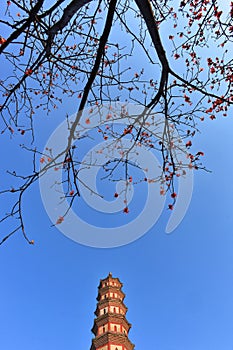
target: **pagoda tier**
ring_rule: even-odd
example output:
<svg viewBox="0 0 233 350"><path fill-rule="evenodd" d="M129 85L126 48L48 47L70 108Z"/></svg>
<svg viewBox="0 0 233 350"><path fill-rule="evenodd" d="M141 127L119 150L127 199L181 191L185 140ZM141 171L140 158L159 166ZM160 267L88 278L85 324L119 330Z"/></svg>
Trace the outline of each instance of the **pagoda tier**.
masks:
<svg viewBox="0 0 233 350"><path fill-rule="evenodd" d="M95 312L96 316L92 330L95 336L95 337L92 341L92 345L90 350L133 350L134 346L128 338L128 334L131 327L131 324L127 321L126 316L127 308L123 302L125 295L121 290L123 285L118 278L113 278L110 272L106 279L101 280L98 288L97 305Z"/></svg>

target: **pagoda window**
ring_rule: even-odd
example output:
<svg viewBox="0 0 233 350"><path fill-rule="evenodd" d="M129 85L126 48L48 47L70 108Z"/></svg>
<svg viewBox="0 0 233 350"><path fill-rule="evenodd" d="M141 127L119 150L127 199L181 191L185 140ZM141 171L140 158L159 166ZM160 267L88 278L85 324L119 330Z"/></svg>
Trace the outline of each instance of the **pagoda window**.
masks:
<svg viewBox="0 0 233 350"><path fill-rule="evenodd" d="M117 332L117 326L115 324L114 329L114 331Z"/></svg>

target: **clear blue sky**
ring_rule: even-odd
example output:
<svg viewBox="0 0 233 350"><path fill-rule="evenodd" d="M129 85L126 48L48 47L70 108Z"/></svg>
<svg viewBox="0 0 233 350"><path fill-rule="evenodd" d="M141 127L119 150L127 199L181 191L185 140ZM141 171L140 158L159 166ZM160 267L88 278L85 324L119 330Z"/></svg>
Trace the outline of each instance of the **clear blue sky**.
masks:
<svg viewBox="0 0 233 350"><path fill-rule="evenodd" d="M27 223L27 231L37 244L30 246L18 235L11 239L1 248L0 259L1 278L0 329L1 348L9 350L20 349L24 350L55 349L89 349L92 335L90 331L93 321L99 279L105 277L110 271L124 283L125 301L129 308L128 317L133 326L130 337L137 350L151 349L170 350L181 349L198 350L231 350L233 346L232 330L233 324L233 266L232 203L233 193L231 175L233 168L231 160L231 152L233 148L232 131L233 122L230 115L229 118L204 123L202 135L197 138L199 148L205 151L206 165L212 170L211 174L199 171L195 173L193 197L188 212L179 227L170 236L164 233L169 213L165 210L158 222L145 236L137 241L124 247L112 249L96 249L82 246L66 238L55 228L50 228L50 222L41 203L38 186L27 197L24 207Z"/></svg>
<svg viewBox="0 0 233 350"><path fill-rule="evenodd" d="M106 277L109 271L123 282L126 296L125 303L129 309L127 317L132 324L130 339L136 345L135 350L233 350L233 344L233 218L232 214L233 200L232 174L233 170L232 157L233 144L232 131L233 124L232 115L228 117L204 122L201 126L202 134L197 136L195 144L198 149L205 152L205 164L213 173L207 173L200 171L195 172L193 197L188 211L180 226L170 235L165 235L165 228L170 213L165 209L156 225L143 237L131 244L119 248L105 249L98 249L82 246L68 239L59 232L56 227L52 227L41 201L38 185L26 196L23 209L26 221L26 229L30 238L35 240L35 246L28 245L18 233L0 249L0 348L6 350L89 350L92 336L91 332L96 304L97 288L100 279ZM53 115L48 117L40 113L38 123L43 122L43 133L40 141L44 143L54 128ZM12 159L18 160L14 146L7 143L8 152L3 154L3 170L10 164ZM77 106L63 105L55 122L61 121L66 112L73 113ZM6 147L6 138L4 134L0 140L0 148ZM6 203L1 198L1 205L4 211ZM26 163L26 159L21 159L22 165Z"/></svg>

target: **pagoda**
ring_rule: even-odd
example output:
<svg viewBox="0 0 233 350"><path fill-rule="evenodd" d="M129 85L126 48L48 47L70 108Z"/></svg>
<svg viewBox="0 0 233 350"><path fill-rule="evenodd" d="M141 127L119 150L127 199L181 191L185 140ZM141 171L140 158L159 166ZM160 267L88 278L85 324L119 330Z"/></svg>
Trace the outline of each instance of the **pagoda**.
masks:
<svg viewBox="0 0 233 350"><path fill-rule="evenodd" d="M131 325L127 320L126 317L127 308L123 302L125 295L122 291L122 287L123 285L118 278L113 278L111 273L104 279L101 280L98 288L97 305L95 313L96 316L92 330L95 336L92 341L91 350L133 350L134 346L129 339L128 335Z"/></svg>

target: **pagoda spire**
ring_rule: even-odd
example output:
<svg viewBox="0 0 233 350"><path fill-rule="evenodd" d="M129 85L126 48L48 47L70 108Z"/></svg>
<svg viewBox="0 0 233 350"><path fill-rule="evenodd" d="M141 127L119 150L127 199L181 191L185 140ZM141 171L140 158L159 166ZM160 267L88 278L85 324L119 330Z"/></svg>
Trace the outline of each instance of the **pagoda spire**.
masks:
<svg viewBox="0 0 233 350"><path fill-rule="evenodd" d="M125 294L121 291L123 285L118 278L113 278L111 271L105 279L101 280L98 288L97 305L95 312L96 316L92 330L95 337L92 341L91 350L134 350L134 345L129 341L128 335L131 325L127 320L126 317L127 308L124 303Z"/></svg>

